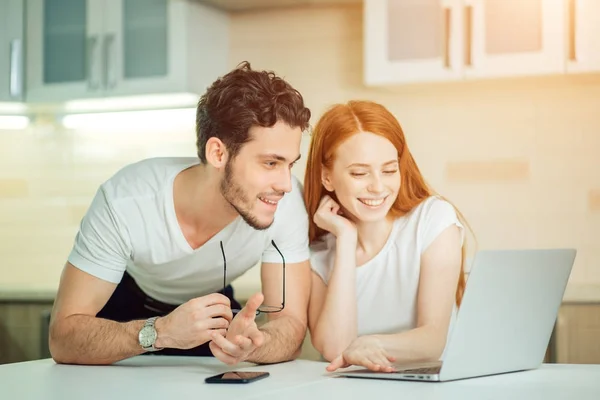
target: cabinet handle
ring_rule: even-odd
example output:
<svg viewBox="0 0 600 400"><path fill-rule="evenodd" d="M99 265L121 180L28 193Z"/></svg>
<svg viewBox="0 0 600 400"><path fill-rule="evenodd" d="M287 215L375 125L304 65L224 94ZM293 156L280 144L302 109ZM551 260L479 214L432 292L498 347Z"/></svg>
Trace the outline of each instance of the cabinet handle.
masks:
<svg viewBox="0 0 600 400"><path fill-rule="evenodd" d="M575 29L576 23L576 0L568 0L568 13L569 45L568 56L570 61L577 61L576 52L576 33Z"/></svg>
<svg viewBox="0 0 600 400"><path fill-rule="evenodd" d="M468 66L472 66L472 14L473 6L466 6L464 11L465 25L465 31L464 29L465 37L464 62Z"/></svg>
<svg viewBox="0 0 600 400"><path fill-rule="evenodd" d="M95 76L94 72L95 70L94 66L96 65L96 54L98 43L98 36L92 36L87 39L87 72L88 88L91 90L96 90L99 88L99 84L98 80L94 78Z"/></svg>
<svg viewBox="0 0 600 400"><path fill-rule="evenodd" d="M22 43L21 39L13 39L10 43L10 62L9 66L10 70L9 75L9 96L16 99L21 97L23 92L23 82L22 67L23 69L22 60L23 60Z"/></svg>
<svg viewBox="0 0 600 400"><path fill-rule="evenodd" d="M445 8L444 11L444 51L444 68L450 68L450 41L451 19L451 8Z"/></svg>
<svg viewBox="0 0 600 400"><path fill-rule="evenodd" d="M106 34L104 40L104 85L106 89L113 89L116 85L115 65L114 50L115 34Z"/></svg>

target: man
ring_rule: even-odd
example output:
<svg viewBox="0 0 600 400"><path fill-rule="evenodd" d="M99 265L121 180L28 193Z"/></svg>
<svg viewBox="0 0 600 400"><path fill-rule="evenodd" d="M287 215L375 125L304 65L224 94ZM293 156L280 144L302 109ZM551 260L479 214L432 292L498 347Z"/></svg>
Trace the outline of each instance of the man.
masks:
<svg viewBox="0 0 600 400"><path fill-rule="evenodd" d="M302 132L307 127L311 112L304 106L302 96L285 81L271 72L252 70L248 63L244 63L213 83L199 101L197 111L197 158L162 158L145 160L125 167L101 186L82 222L61 277L58 293L52 312L49 343L52 356L57 363L108 364L150 351L156 354L212 355L229 365L244 361L263 363L286 361L297 356L306 331L306 314L310 285L307 219L299 183L291 174L291 168L298 159ZM239 307L228 283L261 261L262 293L254 294L236 316L233 311ZM254 319L261 311L267 313L268 321L258 329Z"/></svg>

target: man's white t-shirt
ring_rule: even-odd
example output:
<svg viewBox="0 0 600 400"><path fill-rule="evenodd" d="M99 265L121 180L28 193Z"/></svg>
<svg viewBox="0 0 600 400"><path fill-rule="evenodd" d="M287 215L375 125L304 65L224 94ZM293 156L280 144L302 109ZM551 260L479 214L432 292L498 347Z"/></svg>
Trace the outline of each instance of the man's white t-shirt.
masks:
<svg viewBox="0 0 600 400"><path fill-rule="evenodd" d="M389 238L380 252L366 263L356 268L356 296L358 331L358 336L374 334L391 334L415 328L417 320L416 305L420 273L421 255L443 230L454 223L459 227L464 239L464 229L458 218L452 205L436 196L432 196L422 202L407 214L395 220ZM329 233L311 246L311 268L327 284L332 271L335 253L335 237Z"/></svg>
<svg viewBox="0 0 600 400"><path fill-rule="evenodd" d="M81 223L68 261L76 267L105 281L119 283L126 269L143 291L153 298L165 303L176 305L197 297L223 289L224 264L220 246L222 240L227 264L227 285L259 262L282 263L281 257L271 243L272 239L285 257L286 265L309 260L308 234L308 218L302 195L302 186L296 178L292 177L292 192L285 194L278 205L273 224L267 230L256 230L239 217L195 251L185 239L176 217L173 199L173 182L178 173L198 163L197 158L152 158L127 166L101 185ZM209 211L205 218L212 218Z"/></svg>

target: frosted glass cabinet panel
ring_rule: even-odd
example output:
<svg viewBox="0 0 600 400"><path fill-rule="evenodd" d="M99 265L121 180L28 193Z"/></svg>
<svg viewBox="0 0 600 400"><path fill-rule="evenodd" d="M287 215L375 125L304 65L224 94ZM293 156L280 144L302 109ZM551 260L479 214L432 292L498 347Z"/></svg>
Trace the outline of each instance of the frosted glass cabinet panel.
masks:
<svg viewBox="0 0 600 400"><path fill-rule="evenodd" d="M442 0L388 0L387 7L387 22L388 26L387 37L387 55L390 62L422 59L429 60L443 57L444 53L442 33L443 29ZM414 40L396 40L410 37Z"/></svg>
<svg viewBox="0 0 600 400"><path fill-rule="evenodd" d="M128 79L162 76L167 75L167 46L168 28L167 0L122 0L123 11L122 28L123 44L122 48L123 54L123 78Z"/></svg>
<svg viewBox="0 0 600 400"><path fill-rule="evenodd" d="M105 40L105 84L108 96L133 94L158 93L174 90L182 86L185 72L185 42L195 38L186 36L185 21L189 18L187 2L174 0L106 0L108 5L106 9Z"/></svg>
<svg viewBox="0 0 600 400"><path fill-rule="evenodd" d="M461 56L462 52L462 43L459 39L461 35L462 17L459 0L365 0L364 7L365 51L365 80L367 84L399 83L447 80L453 80L462 78Z"/></svg>
<svg viewBox="0 0 600 400"><path fill-rule="evenodd" d="M86 81L86 69L87 8L85 1L77 0L44 0L42 28L43 36L42 50L43 54L43 82L49 84L55 84Z"/></svg>
<svg viewBox="0 0 600 400"><path fill-rule="evenodd" d="M101 47L104 1L92 0L27 0L26 24L27 38L27 98L31 101L53 101L64 100L76 97L95 97L102 94L101 79Z"/></svg>
<svg viewBox="0 0 600 400"><path fill-rule="evenodd" d="M0 101L22 101L24 98L24 48L23 38L24 0L0 0Z"/></svg>
<svg viewBox="0 0 600 400"><path fill-rule="evenodd" d="M564 0L464 0L465 38L465 54L464 61L466 78L511 76L562 73L565 65L565 41Z"/></svg>

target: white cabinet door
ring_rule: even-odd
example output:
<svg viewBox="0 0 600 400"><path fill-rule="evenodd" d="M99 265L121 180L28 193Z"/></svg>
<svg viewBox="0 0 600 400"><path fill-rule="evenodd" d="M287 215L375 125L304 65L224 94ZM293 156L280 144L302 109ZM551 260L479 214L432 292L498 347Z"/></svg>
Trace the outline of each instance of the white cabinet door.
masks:
<svg viewBox="0 0 600 400"><path fill-rule="evenodd" d="M465 34L465 65L465 78L476 78L563 73L565 64L565 0L464 0Z"/></svg>
<svg viewBox="0 0 600 400"><path fill-rule="evenodd" d="M0 3L0 101L19 101L23 100L23 92L24 86L23 82L24 72L23 68L24 52L23 33L24 5L23 0L2 0Z"/></svg>
<svg viewBox="0 0 600 400"><path fill-rule="evenodd" d="M462 80L463 72L462 62L463 46L463 25L460 0L364 0L364 52L365 84L372 85L419 82Z"/></svg>
<svg viewBox="0 0 600 400"><path fill-rule="evenodd" d="M107 0L103 55L104 59L104 82L107 96L115 96L151 94L203 93L208 85L219 76L227 72L228 66L228 18L227 14L199 2L186 0Z"/></svg>
<svg viewBox="0 0 600 400"><path fill-rule="evenodd" d="M567 62L566 67L568 73L574 73L600 71L600 0L566 0L567 5L566 9L568 24Z"/></svg>
<svg viewBox="0 0 600 400"><path fill-rule="evenodd" d="M183 86L187 60L185 52L185 43L194 38L186 37L186 4L182 0L107 0L105 33L103 53L104 61L104 75L103 80L108 96L154 93L177 92L184 90Z"/></svg>
<svg viewBox="0 0 600 400"><path fill-rule="evenodd" d="M103 23L104 0L27 0L26 24L27 42L27 101L41 102L69 100L75 98L96 97L102 95L101 76L101 58Z"/></svg>

